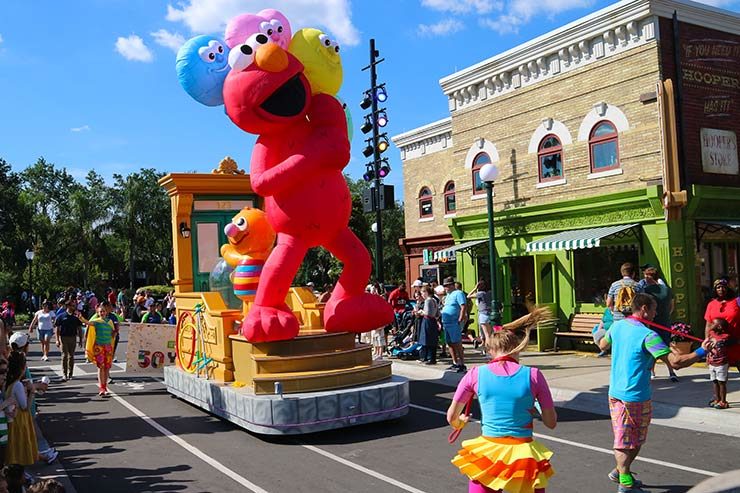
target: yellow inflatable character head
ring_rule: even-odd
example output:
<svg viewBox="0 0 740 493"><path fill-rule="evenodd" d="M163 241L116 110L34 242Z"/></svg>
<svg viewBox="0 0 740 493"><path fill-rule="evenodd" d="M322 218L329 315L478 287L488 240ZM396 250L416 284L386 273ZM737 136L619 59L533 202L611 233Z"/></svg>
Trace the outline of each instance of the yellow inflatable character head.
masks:
<svg viewBox="0 0 740 493"><path fill-rule="evenodd" d="M229 244L238 255L259 256L266 256L271 250L276 238L276 234L271 225L267 222L266 215L262 210L246 207L233 217L232 222L226 225L224 231L227 237Z"/></svg>
<svg viewBox="0 0 740 493"><path fill-rule="evenodd" d="M290 43L289 50L304 66L304 73L310 83L313 94L321 93L336 96L343 82L343 72L341 60L339 53L339 45L322 31L312 28L304 28L295 33Z"/></svg>

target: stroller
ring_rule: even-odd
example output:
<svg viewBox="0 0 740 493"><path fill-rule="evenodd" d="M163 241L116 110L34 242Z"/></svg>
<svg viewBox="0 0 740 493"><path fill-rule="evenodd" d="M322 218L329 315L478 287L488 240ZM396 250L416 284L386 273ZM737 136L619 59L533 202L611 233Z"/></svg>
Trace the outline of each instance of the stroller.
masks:
<svg viewBox="0 0 740 493"><path fill-rule="evenodd" d="M414 327L416 319L413 314L413 310L406 310L401 316L399 322L399 326L387 347L388 353L393 357L405 360L410 359L418 359L421 346L413 340L414 332Z"/></svg>

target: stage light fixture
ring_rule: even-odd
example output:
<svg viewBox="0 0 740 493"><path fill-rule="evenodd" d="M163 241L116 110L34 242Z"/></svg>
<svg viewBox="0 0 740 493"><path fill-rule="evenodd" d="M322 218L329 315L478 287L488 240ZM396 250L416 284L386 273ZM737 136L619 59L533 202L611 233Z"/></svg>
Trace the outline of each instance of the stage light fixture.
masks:
<svg viewBox="0 0 740 493"><path fill-rule="evenodd" d="M388 118L386 113L385 110L382 110L377 114L376 118L376 122L379 127L384 127L386 126L388 122Z"/></svg>
<svg viewBox="0 0 740 493"><path fill-rule="evenodd" d="M387 177L391 170L389 166L387 165L382 165L379 170L378 175L381 178Z"/></svg>
<svg viewBox="0 0 740 493"><path fill-rule="evenodd" d="M382 85L376 89L375 94L376 100L380 102L385 102L388 98L387 92L384 85Z"/></svg>
<svg viewBox="0 0 740 493"><path fill-rule="evenodd" d="M363 99L360 104L360 107L364 110L368 109L372 104L372 98L366 93Z"/></svg>
<svg viewBox="0 0 740 493"><path fill-rule="evenodd" d="M368 144L364 149L363 151L363 155L366 157L369 157L373 155L374 154L374 150L372 145Z"/></svg>

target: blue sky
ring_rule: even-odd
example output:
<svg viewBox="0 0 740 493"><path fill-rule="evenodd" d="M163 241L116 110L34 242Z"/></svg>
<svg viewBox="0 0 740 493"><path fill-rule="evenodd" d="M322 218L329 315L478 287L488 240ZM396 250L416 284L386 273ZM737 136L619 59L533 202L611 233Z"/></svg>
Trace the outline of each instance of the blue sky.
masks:
<svg viewBox="0 0 740 493"><path fill-rule="evenodd" d="M345 76L340 95L350 106L356 127L348 173L358 179L364 171L363 136L357 129L364 113L358 106L362 93L369 85L369 74L360 70L368 63L368 40L374 37L385 62L379 66L379 80L387 83L389 98L386 105L390 122L386 128L390 136L448 116L446 99L437 80L612 3L604 0L314 0L187 0L172 2L153 0L2 0L0 6L0 155L20 171L41 156L81 178L92 168L109 178L114 173L126 174L148 166L167 172L209 171L227 154L247 169L254 138L233 126L221 108L207 108L190 99L177 83L174 66L177 44L201 32L222 33L224 22L236 14L274 7L287 14L294 32L301 27L319 27L340 41ZM386 152L393 170L386 182L395 185L397 198L403 194L399 151L393 147ZM704 0L710 4L736 11L740 10L740 0Z"/></svg>

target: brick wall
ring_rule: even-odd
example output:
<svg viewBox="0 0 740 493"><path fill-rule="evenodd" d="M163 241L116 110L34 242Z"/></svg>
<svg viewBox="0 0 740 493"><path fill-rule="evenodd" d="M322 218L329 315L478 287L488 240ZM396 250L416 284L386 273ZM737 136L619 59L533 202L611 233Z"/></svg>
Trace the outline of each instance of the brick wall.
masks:
<svg viewBox="0 0 740 493"><path fill-rule="evenodd" d="M661 178L661 142L657 101L642 103L639 96L653 91L660 76L657 41L542 82L452 113L452 148L404 162L404 180L406 203L406 237L415 237L447 232L444 215L443 188L448 179L456 182L457 216L486 212L486 200L479 198L473 199L471 171L464 166L467 152L481 136L495 144L499 154L500 176L494 187L496 210L553 202L568 199L592 196L645 187L647 181ZM628 117L629 129L619 135L619 152L623 174L588 180L591 173L588 142L578 142L578 132L582 121L599 101L619 108ZM566 126L574 142L563 149L565 184L542 188L535 187L539 181L536 153L528 154L529 140L544 118L553 118ZM434 194L434 221L419 222L417 197L422 186L429 186Z"/></svg>
<svg viewBox="0 0 740 493"><path fill-rule="evenodd" d="M702 128L726 130L740 134L740 86L740 36L733 35L689 24L679 23L683 94L682 117L684 128L682 140L684 145L686 178L690 184L740 187L740 175L705 173L703 169L700 133ZM661 46L661 61L665 78L677 81L674 46L673 20L660 18Z"/></svg>
<svg viewBox="0 0 740 493"><path fill-rule="evenodd" d="M415 238L425 236L449 234L447 223L448 219L444 219L444 186L446 182L454 178L452 149L447 149L442 151L426 154L421 157L407 160L403 162L405 208L405 230L407 238ZM425 186L429 188L433 195L433 219L419 219L419 207L418 198L420 190Z"/></svg>

